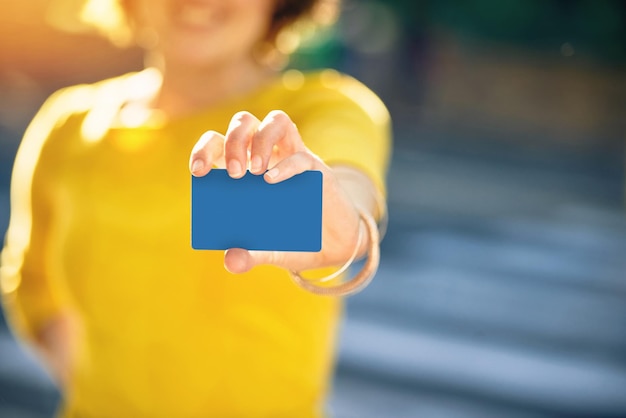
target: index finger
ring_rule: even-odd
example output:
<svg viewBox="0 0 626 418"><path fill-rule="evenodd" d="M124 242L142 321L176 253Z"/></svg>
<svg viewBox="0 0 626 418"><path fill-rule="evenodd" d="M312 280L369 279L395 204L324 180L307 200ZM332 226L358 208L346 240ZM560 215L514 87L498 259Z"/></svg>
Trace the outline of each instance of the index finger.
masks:
<svg viewBox="0 0 626 418"><path fill-rule="evenodd" d="M200 138L193 147L189 162L189 168L192 174L197 177L206 175L211 170L212 166L218 164L219 160L223 157L224 151L224 144L225 140L224 136L214 131L206 131Z"/></svg>

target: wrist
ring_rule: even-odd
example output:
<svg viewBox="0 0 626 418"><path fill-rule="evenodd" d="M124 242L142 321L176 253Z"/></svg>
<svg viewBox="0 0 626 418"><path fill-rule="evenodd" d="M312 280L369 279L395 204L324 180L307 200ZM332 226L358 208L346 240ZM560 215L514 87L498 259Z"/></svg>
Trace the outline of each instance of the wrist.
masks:
<svg viewBox="0 0 626 418"><path fill-rule="evenodd" d="M378 268L380 258L379 237L378 227L372 216L363 210L359 210L359 216L365 229L365 233L359 229L359 235L358 243L355 249L359 249L363 242L368 242L367 253L368 257L362 269L350 280L334 286L320 286L314 282L326 282L335 278L344 272L352 263L356 257L358 251L354 251L353 256L337 271L329 276L315 280L308 280L302 277L298 271L290 271L290 275L295 283L302 288L308 291L319 295L332 296L347 296L358 292L364 289L373 278ZM363 239L364 235L368 238Z"/></svg>

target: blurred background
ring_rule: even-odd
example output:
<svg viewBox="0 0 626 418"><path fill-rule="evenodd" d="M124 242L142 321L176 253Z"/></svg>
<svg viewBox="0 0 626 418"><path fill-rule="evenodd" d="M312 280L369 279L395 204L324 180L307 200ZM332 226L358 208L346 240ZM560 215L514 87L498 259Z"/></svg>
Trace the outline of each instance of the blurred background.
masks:
<svg viewBox="0 0 626 418"><path fill-rule="evenodd" d="M290 65L302 69L330 66L357 77L380 95L390 109L394 124L394 154L389 176L390 227L382 246L382 261L377 278L369 288L347 301L348 309L341 336L339 363L329 407L336 418L432 417L626 417L626 211L625 206L626 82L626 2L618 0L345 0L339 24L306 41ZM142 67L141 53L135 49L119 50L95 36L66 34L48 27L43 20L48 0L0 1L0 236L4 236L9 218L9 181L14 155L26 125L47 96L61 86L97 80ZM14 341L4 322L0 320L0 418L51 418L59 395L31 353Z"/></svg>

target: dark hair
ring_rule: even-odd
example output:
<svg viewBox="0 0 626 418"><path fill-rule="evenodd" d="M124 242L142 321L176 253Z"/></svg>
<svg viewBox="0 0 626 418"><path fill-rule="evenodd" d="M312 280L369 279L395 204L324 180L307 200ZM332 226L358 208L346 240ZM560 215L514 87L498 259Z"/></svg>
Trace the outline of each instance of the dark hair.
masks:
<svg viewBox="0 0 626 418"><path fill-rule="evenodd" d="M310 13L318 1L319 0L279 0L275 11L272 18L273 24L289 23L294 21L301 17Z"/></svg>
<svg viewBox="0 0 626 418"><path fill-rule="evenodd" d="M321 25L329 23L332 21L338 12L339 0L278 0L277 5L272 17L269 33L270 37L275 37L282 29L299 20L305 18L309 19L314 24Z"/></svg>

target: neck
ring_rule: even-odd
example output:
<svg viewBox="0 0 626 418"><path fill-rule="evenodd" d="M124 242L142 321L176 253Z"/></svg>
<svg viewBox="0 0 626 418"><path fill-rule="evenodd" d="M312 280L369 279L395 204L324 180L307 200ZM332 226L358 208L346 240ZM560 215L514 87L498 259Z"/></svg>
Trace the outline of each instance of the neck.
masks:
<svg viewBox="0 0 626 418"><path fill-rule="evenodd" d="M252 91L268 81L275 75L274 71L264 68L251 59L233 63L208 66L195 66L177 62L165 61L154 56L149 56L146 62L159 70L162 76L162 80L160 88L153 99L152 106L170 116L179 116L217 105L226 99Z"/></svg>

